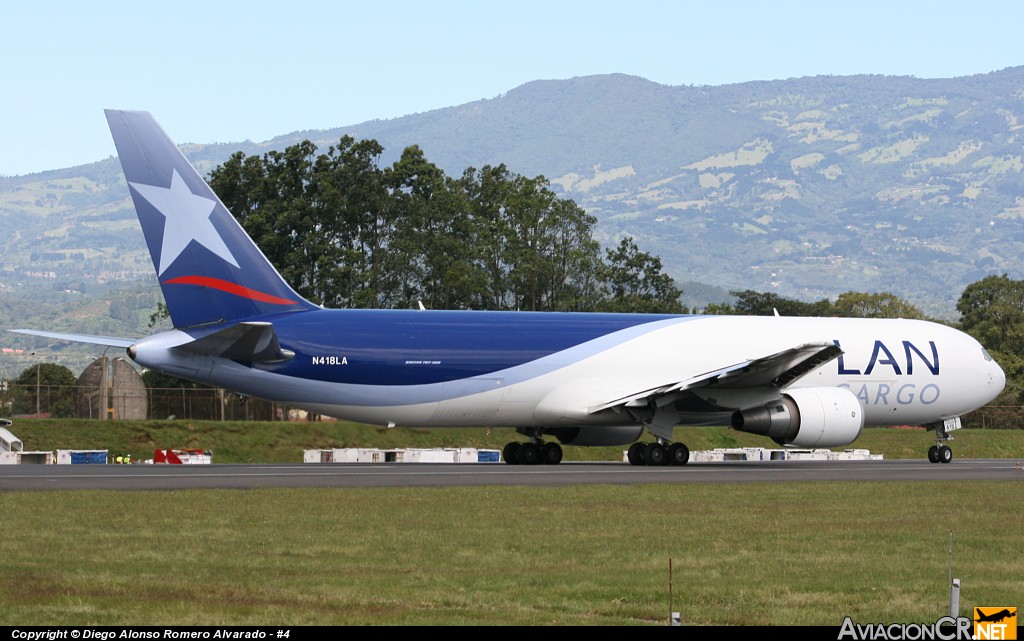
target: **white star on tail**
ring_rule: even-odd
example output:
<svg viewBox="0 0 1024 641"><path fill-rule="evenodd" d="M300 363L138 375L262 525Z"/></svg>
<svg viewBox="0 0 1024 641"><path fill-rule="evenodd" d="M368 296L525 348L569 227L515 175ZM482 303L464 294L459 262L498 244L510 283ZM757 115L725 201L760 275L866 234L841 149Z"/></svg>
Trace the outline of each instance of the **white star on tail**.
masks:
<svg viewBox="0 0 1024 641"><path fill-rule="evenodd" d="M133 182L129 184L159 211L165 217L165 221L158 276L164 272L185 249L193 239L221 258L238 268L238 263L211 222L209 217L216 205L215 201L193 194L177 172L173 170L170 188L166 188Z"/></svg>

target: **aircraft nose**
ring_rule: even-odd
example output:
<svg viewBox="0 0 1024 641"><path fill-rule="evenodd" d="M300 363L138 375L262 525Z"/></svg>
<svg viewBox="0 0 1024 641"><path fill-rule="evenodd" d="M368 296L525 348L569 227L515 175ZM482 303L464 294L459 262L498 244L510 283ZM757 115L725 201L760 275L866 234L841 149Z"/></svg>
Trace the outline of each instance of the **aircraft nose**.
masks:
<svg viewBox="0 0 1024 641"><path fill-rule="evenodd" d="M1005 373L999 364L993 359L991 362L989 374L990 383L995 389L996 396L1005 388L1006 378Z"/></svg>

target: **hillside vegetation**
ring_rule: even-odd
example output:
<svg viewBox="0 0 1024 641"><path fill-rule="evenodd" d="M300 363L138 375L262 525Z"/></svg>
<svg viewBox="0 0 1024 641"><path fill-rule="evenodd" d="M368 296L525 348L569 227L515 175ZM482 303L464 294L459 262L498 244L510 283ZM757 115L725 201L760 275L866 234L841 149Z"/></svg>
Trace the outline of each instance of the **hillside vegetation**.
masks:
<svg viewBox="0 0 1024 641"><path fill-rule="evenodd" d="M531 82L490 99L390 120L377 120L330 130L293 132L266 142L183 146L184 153L206 174L236 151L257 155L307 139L324 149L345 135L378 141L384 149L379 162L392 163L412 144L449 175L460 176L467 168L503 164L521 176L545 176L553 189L599 219L598 237L607 248L628 234L643 250L661 258L667 272L699 294L749 288L812 301L847 291L892 292L939 319L955 317L954 305L964 286L992 273L1024 273L1024 163L1019 141L1024 119L1024 66L986 74L948 79L875 76L825 76L719 86L667 86L620 74ZM0 179L0 219L6 227L0 291L33 301L59 295L117 300L113 289L155 288L152 270L117 161L111 158L87 165ZM53 330L70 329L71 319L59 314L49 319ZM689 307L708 302L683 297ZM96 128L105 127L97 112Z"/></svg>

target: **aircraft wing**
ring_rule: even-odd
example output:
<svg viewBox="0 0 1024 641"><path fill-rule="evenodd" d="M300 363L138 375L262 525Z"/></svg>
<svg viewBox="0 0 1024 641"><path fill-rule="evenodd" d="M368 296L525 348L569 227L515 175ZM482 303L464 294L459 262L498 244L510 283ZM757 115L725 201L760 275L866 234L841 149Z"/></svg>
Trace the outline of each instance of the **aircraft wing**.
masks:
<svg viewBox="0 0 1024 641"><path fill-rule="evenodd" d="M617 407L643 407L663 399L674 398L683 392L700 388L737 389L767 387L782 389L805 374L838 357L842 352L841 348L832 342L822 342L805 344L766 356L733 364L680 381L669 382L657 387L647 389L591 407L588 412L593 413Z"/></svg>
<svg viewBox="0 0 1024 641"><path fill-rule="evenodd" d="M127 348L136 342L136 339L68 333L61 333L24 329L12 329L7 331L18 333L62 340L114 347Z"/></svg>

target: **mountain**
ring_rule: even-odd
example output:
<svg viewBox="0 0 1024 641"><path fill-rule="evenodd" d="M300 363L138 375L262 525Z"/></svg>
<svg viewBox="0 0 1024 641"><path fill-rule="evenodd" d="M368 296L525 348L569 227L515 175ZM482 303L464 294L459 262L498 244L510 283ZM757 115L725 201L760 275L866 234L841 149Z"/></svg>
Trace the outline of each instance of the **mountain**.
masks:
<svg viewBox="0 0 1024 641"><path fill-rule="evenodd" d="M529 83L491 100L330 132L376 139L394 153L413 142L450 174L467 167L503 162L519 174L546 176L555 188L599 218L601 239L610 246L623 234L633 235L644 250L660 255L667 270L680 281L697 281L731 289L756 289L808 301L849 291L893 292L936 316L956 317L955 304L965 286L991 273L1021 273L1024 232L1024 164L1023 160L1024 66L983 75L939 80L879 76L817 77L713 87L668 87L634 77L611 75Z"/></svg>
<svg viewBox="0 0 1024 641"><path fill-rule="evenodd" d="M256 155L308 139L324 149L344 135L375 139L385 147L382 165L394 161L405 147L415 144L449 175L458 176L468 167L504 164L514 173L547 177L552 188L598 217L598 238L609 248L623 235L633 235L642 249L660 257L667 272L696 293L750 288L804 300L834 297L845 291L892 292L937 318L956 318L955 304L965 286L989 274L1024 272L1024 66L947 80L883 76L820 76L719 86L664 86L638 77L616 74L530 82L494 98L433 111L328 130L298 131L260 143L189 145L183 149L202 171L208 171L237 151ZM81 330L85 318L94 332L140 332L151 310L155 281L117 161L111 158L89 165L0 179L0 220L8 232L2 244L5 259L0 270L0 301L41 300L31 306L59 330ZM120 318L103 320L112 303ZM684 295L685 305L708 303ZM24 305L6 305L5 317Z"/></svg>

